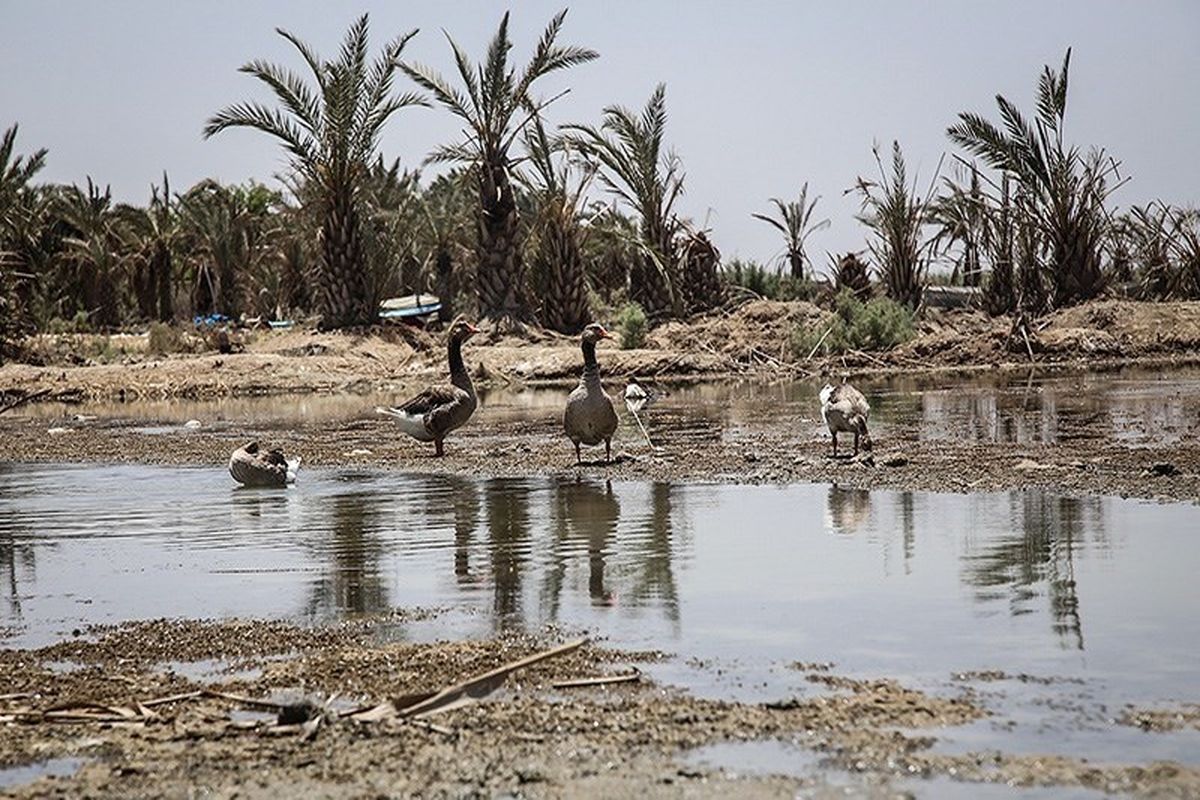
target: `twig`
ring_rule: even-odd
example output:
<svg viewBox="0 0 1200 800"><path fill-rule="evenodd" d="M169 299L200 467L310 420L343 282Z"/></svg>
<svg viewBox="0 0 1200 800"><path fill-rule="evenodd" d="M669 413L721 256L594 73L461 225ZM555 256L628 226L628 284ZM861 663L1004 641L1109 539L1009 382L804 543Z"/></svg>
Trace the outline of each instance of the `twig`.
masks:
<svg viewBox="0 0 1200 800"><path fill-rule="evenodd" d="M199 690L190 692L179 694L143 701L139 704L148 708L169 703L197 698L201 696L203 692Z"/></svg>
<svg viewBox="0 0 1200 800"><path fill-rule="evenodd" d="M222 699L264 709L277 711L281 709L286 708L292 704L266 700L260 700L256 699L209 689L205 689L200 692L205 696Z"/></svg>
<svg viewBox="0 0 1200 800"><path fill-rule="evenodd" d="M831 324L810 351L805 360L811 360L818 349L825 339L831 332L833 327Z"/></svg>
<svg viewBox="0 0 1200 800"><path fill-rule="evenodd" d="M586 687L640 681L641 673L636 669L631 673L619 675L577 679L552 683L553 688L560 689Z"/></svg>
<svg viewBox="0 0 1200 800"><path fill-rule="evenodd" d="M19 407L23 405L51 394L52 389L44 389L30 394L24 395L0 407L0 414Z"/></svg>

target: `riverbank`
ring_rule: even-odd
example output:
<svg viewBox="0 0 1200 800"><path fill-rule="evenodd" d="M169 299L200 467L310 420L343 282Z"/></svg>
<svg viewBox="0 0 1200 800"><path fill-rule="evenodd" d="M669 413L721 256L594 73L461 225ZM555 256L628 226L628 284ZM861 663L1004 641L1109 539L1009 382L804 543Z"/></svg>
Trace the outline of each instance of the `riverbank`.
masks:
<svg viewBox="0 0 1200 800"><path fill-rule="evenodd" d="M785 384L719 383L677 390L642 413L652 447L623 407L611 465L598 462L603 450L585 451L585 465L576 466L572 448L560 429L564 389L491 392L474 418L448 440L444 459L433 457L431 448L401 435L389 420L374 413L374 404L391 401L386 395L333 397L324 403L288 398L238 405L198 402L176 411L173 404L82 406L83 416L65 404L59 417L30 408L0 417L5 460L201 465L223 470L233 449L255 438L302 458L305 468L334 467L499 477L590 475L614 480L755 483L833 482L847 487L966 492L1040 488L1076 494L1102 494L1196 502L1200 497L1200 453L1191 444L1200 415L1200 383L1191 372L1164 370L1107 376L1082 373L1033 382L1033 378L908 382L895 379L861 384L876 405L871 419L875 450L849 457L850 437L842 437L842 458L831 458L829 435L819 419L818 381Z"/></svg>
<svg viewBox="0 0 1200 800"><path fill-rule="evenodd" d="M829 313L805 302L750 301L734 310L661 326L650 333L643 349L600 348L604 373L615 378L633 375L666 382L735 377L794 378L831 373L861 376L922 372L986 371L1003 368L1092 369L1146 364L1177 365L1200 363L1200 302L1146 303L1106 299L1063 310L1015 333L1008 318L992 318L978 311L928 311L918 320L916 338L888 352L853 352L834 358L809 358L792 350L791 337L795 330L819 331L828 324ZM25 344L33 362L0 366L0 392L8 402L34 394L66 400L142 400L317 393L406 392L445 372L443 345L437 336L403 326L387 326L365 333L322 333L312 330L235 332L227 354L213 349L215 339L179 334L169 346L195 352L153 353L149 335L65 335L36 337ZM576 339L533 328L515 335L484 325L485 331L468 345L465 358L482 386L567 383L577 379L580 361Z"/></svg>

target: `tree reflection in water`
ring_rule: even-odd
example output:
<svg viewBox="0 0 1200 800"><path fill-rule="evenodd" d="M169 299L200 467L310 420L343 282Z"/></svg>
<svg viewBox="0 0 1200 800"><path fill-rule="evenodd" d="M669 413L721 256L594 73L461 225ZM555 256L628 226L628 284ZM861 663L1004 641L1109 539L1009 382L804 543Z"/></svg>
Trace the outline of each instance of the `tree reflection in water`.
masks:
<svg viewBox="0 0 1200 800"><path fill-rule="evenodd" d="M673 541L677 525L683 521L682 509L676 507L682 500L682 489L669 483L657 482L651 486L651 511L645 536L635 537L636 547L632 555L638 568L629 596L630 604L638 606L648 605L650 601L656 601L662 608L666 617L677 626L679 622L679 598L672 567Z"/></svg>
<svg viewBox="0 0 1200 800"><path fill-rule="evenodd" d="M1053 628L1065 645L1084 650L1084 636L1074 571L1074 555L1091 533L1094 542L1105 543L1103 508L1100 498L1078 498L1053 495L1040 490L1029 490L1011 496L1011 518L1018 531L986 546L978 555L966 555L965 581L976 589L976 596L981 600L995 600L1008 597L1010 610L1013 616L1032 613L1029 603L1041 595L1037 585L1045 582Z"/></svg>
<svg viewBox="0 0 1200 800"><path fill-rule="evenodd" d="M501 628L520 627L523 622L522 595L522 572L527 563L530 532L530 484L526 480L497 479L493 478L484 482L494 596L493 604L494 622Z"/></svg>
<svg viewBox="0 0 1200 800"><path fill-rule="evenodd" d="M19 621L22 617L21 596L19 573L27 577L29 582L33 582L36 569L36 551L31 530L21 520L18 507L9 496L9 468L0 463L0 569L4 574L7 585L6 600L7 611L5 620ZM51 542L41 546L54 546ZM14 494L20 494L18 489Z"/></svg>
<svg viewBox="0 0 1200 800"><path fill-rule="evenodd" d="M327 536L322 530L318 547L322 557L327 559L324 575L313 584L307 607L309 618L317 618L334 614L360 614L381 612L390 608L388 589L381 575L380 562L385 551L379 535L378 500L371 492L357 491L335 495L331 499L332 532Z"/></svg>

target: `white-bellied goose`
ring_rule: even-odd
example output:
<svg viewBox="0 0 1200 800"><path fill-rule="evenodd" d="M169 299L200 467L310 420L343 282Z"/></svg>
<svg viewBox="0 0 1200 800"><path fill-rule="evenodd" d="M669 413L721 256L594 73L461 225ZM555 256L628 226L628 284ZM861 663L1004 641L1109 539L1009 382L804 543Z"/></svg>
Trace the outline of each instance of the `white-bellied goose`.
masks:
<svg viewBox="0 0 1200 800"><path fill-rule="evenodd" d="M450 382L429 387L399 407L376 407L377 412L395 418L402 431L421 442L435 442L435 456L444 455L443 442L447 435L467 422L477 407L477 396L462 357L461 349L464 342L479 330L464 320L455 320L450 329L448 339L448 358Z"/></svg>
<svg viewBox="0 0 1200 800"><path fill-rule="evenodd" d="M861 439L861 446L868 451L872 449L872 442L867 430L870 407L862 393L848 383L844 383L836 388L827 383L820 392L821 410L822 417L832 435L833 445L833 455L837 457L837 437L839 432L853 433L854 437L854 455L858 455Z"/></svg>
<svg viewBox="0 0 1200 800"><path fill-rule="evenodd" d="M606 450L606 462L611 461L611 439L617 427L618 421L612 401L601 385L599 367L596 358L596 345L599 340L612 337L603 326L595 322L586 326L581 335L581 346L584 358L584 367L580 383L569 395L564 414L564 429L576 448L577 464L581 462L580 445L596 446L603 440Z"/></svg>
<svg viewBox="0 0 1200 800"><path fill-rule="evenodd" d="M263 450L256 440L232 452L229 464L229 472L238 483L250 487L283 487L295 481L300 459L287 459L279 449Z"/></svg>

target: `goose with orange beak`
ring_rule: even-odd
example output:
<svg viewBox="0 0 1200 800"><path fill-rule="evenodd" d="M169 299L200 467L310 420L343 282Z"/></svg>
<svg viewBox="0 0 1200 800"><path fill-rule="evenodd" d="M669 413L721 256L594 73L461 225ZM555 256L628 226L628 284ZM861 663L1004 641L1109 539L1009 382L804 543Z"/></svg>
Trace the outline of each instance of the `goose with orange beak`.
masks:
<svg viewBox="0 0 1200 800"><path fill-rule="evenodd" d="M602 339L614 338L600 323L592 323L585 327L581 335L581 347L584 359L584 367L580 383L569 395L564 414L564 430L574 445L577 458L577 465L581 463L581 445L595 446L603 442L605 446L605 463L611 462L611 439L617 428L618 420L611 397L605 392L601 383L599 367L596 356L596 345Z"/></svg>
<svg viewBox="0 0 1200 800"><path fill-rule="evenodd" d="M377 407L376 411L394 418L403 431L418 441L435 443L435 456L444 456L443 444L446 436L467 422L477 407L477 396L462 357L462 344L479 330L461 318L452 324L448 338L448 357L450 383L431 386L399 407Z"/></svg>

